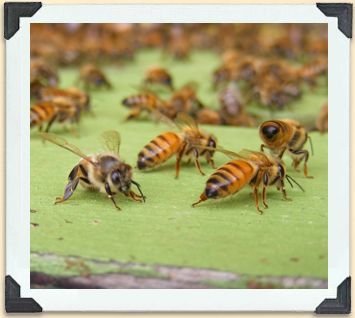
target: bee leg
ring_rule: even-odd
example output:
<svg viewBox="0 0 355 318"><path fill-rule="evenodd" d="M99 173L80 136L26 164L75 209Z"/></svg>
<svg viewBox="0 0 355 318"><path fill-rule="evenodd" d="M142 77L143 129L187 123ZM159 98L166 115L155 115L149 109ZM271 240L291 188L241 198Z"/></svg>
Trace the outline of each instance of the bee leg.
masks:
<svg viewBox="0 0 355 318"><path fill-rule="evenodd" d="M263 182L262 197L262 202L266 209L267 207L268 209L268 204L267 206L265 202L266 198L266 188L268 184L268 177L266 173L264 175Z"/></svg>
<svg viewBox="0 0 355 318"><path fill-rule="evenodd" d="M213 158L210 158L210 162L211 166L213 169L217 169L218 168L214 166L214 162Z"/></svg>
<svg viewBox="0 0 355 318"><path fill-rule="evenodd" d="M312 176L308 176L307 171L306 163L307 163L309 155L309 152L306 150L299 150L297 151L293 151L293 154L300 155L301 155L299 160L298 160L296 165L296 162L294 168L296 168L299 163L304 159L304 167L303 165L304 175L308 178L313 178Z"/></svg>
<svg viewBox="0 0 355 318"><path fill-rule="evenodd" d="M182 146L180 151L179 152L177 156L177 161L175 166L176 174L175 179L179 179L178 178L180 167L180 161L183 154L186 146L187 145L186 141Z"/></svg>
<svg viewBox="0 0 355 318"><path fill-rule="evenodd" d="M63 198L57 197L55 203L53 204L57 204L65 201L69 199L75 190L78 184L80 178L76 178L75 180L68 183L65 189Z"/></svg>
<svg viewBox="0 0 355 318"><path fill-rule="evenodd" d="M52 116L54 117L49 121L45 130L46 134L49 130L49 129L57 117L57 115L54 115L56 116ZM44 143L44 138L43 141Z"/></svg>
<svg viewBox="0 0 355 318"><path fill-rule="evenodd" d="M117 206L114 198L111 191L108 183L105 183L105 190L108 196L112 201L117 209L120 211L122 210Z"/></svg>
<svg viewBox="0 0 355 318"><path fill-rule="evenodd" d="M278 158L280 158L281 159L284 153L287 148L285 147L281 149L279 153Z"/></svg>
<svg viewBox="0 0 355 318"><path fill-rule="evenodd" d="M256 179L254 187L254 197L257 210L260 214L263 214L263 210L262 212L259 208L258 187L259 182L260 184L261 173L260 171L256 177Z"/></svg>
<svg viewBox="0 0 355 318"><path fill-rule="evenodd" d="M184 163L184 165L188 165L191 161L191 158L189 158L187 162Z"/></svg>
<svg viewBox="0 0 355 318"><path fill-rule="evenodd" d="M69 120L71 128L72 133L76 138L80 138L79 137L76 132L74 125L75 124L71 121L73 120Z"/></svg>
<svg viewBox="0 0 355 318"><path fill-rule="evenodd" d="M264 153L264 148L266 148L268 147L263 144L261 144L260 148L262 153L263 151Z"/></svg>
<svg viewBox="0 0 355 318"><path fill-rule="evenodd" d="M197 202L191 205L193 207L198 204L202 202L207 200L207 198L205 194L206 193L202 193L201 197L200 195L200 200Z"/></svg>
<svg viewBox="0 0 355 318"><path fill-rule="evenodd" d="M136 197L141 198L143 197L136 194L131 190L128 194L125 195L131 197L134 201L141 202L143 201L141 200L136 199Z"/></svg>
<svg viewBox="0 0 355 318"><path fill-rule="evenodd" d="M139 108L133 108L131 114L127 116L125 120L123 121L125 122L130 121L128 120L134 119L138 117L140 115L141 111Z"/></svg>
<svg viewBox="0 0 355 318"><path fill-rule="evenodd" d="M205 175L201 170L200 165L198 159L198 152L196 148L193 148L194 155L195 159L195 164L197 168L201 175Z"/></svg>

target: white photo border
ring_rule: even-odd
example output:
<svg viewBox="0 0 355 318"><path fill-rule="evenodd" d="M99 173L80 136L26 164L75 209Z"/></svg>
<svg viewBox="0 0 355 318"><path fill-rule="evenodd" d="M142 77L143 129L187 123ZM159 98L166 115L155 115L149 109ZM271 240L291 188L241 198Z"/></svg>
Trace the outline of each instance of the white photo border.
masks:
<svg viewBox="0 0 355 318"><path fill-rule="evenodd" d="M326 17L315 5L175 5L171 4L157 5L144 4L136 5L127 4L107 5L44 5L32 18L20 18L20 30L6 43L6 275L11 275L21 287L21 298L31 297L41 305L44 311L216 311L313 311L326 298L337 298L337 287L350 273L350 142L350 41L337 27L337 18ZM329 254L328 269L328 289L250 290L238 289L194 290L90 290L30 289L30 191L30 146L28 121L30 105L30 89L28 84L30 80L30 23L97 23L189 23L328 23L329 88L328 92L329 112L328 169L328 250Z"/></svg>

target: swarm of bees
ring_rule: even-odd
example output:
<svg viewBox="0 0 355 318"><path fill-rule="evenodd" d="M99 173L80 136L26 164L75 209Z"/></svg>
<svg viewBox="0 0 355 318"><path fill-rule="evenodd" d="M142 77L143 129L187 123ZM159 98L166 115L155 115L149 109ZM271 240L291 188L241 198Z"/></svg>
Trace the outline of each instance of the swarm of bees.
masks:
<svg viewBox="0 0 355 318"><path fill-rule="evenodd" d="M252 187L257 212L264 213L259 207L258 190L261 186L261 202L266 209L266 188L272 186L281 191L283 199L291 201L286 195L285 179L291 184L291 180L303 190L286 172L286 168L282 160L284 153L292 158L292 166L295 171L303 160L303 175L308 178L307 164L309 159L309 151L303 148L310 136L302 124L293 119L273 119L273 112L282 111L300 98L305 90L315 91L322 78L327 78L328 68L328 41L326 28L309 24L104 24L73 23L69 24L31 24L31 93L30 128L39 127L41 137L81 157L80 161L70 172L63 196L57 198L55 204L62 203L70 198L79 184L86 190L98 190L106 194L119 211L113 194L121 193L135 201L146 201L138 183L132 180L134 170L119 157L120 135L113 129L100 135L107 151L95 155L87 156L76 147L59 136L48 132L54 123L69 124L73 135L78 138L76 127L86 112L93 116L88 91L104 88L114 93L116 88L102 70L105 65L123 66L134 62L137 51L147 48L162 48L162 57L169 57L182 63L192 63L194 56L192 51L209 49L220 56L221 64L210 74L209 85L218 102L202 100L199 95L199 84L192 81L178 89L173 69L156 66L149 67L141 77L140 91L132 95L126 94L121 104L131 111L123 122L137 119L145 112L156 121L163 121L178 131L164 131L145 145L138 153L137 170L149 171L158 167L176 155L175 178L179 176L181 162L186 159L188 164L193 159L198 172L204 176L199 160L203 156L211 167L215 169L213 156L217 151L225 154L232 159L214 171L207 180L204 192L193 206L209 199L221 199L235 194L248 185ZM262 142L259 152L254 149L235 152L218 148L216 137L197 126L203 124L237 126L253 128L259 127L259 136ZM81 70L77 74L77 87L61 88L57 68L71 66ZM328 132L328 103L323 105L314 125L321 133ZM248 110L251 103L269 109L271 118L263 123ZM133 183L138 189L140 196L130 188ZM264 148L269 149L270 154L264 153Z"/></svg>

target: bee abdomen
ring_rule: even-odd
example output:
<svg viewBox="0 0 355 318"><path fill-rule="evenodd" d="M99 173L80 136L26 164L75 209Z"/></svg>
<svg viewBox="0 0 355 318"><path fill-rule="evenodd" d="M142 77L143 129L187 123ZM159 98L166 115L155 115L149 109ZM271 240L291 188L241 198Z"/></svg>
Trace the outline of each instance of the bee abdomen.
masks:
<svg viewBox="0 0 355 318"><path fill-rule="evenodd" d="M172 132L168 132L160 135L154 139L143 148L138 155L138 160L137 164L139 170L150 169L159 165L167 160L172 156L179 150L181 141L180 137L176 133Z"/></svg>
<svg viewBox="0 0 355 318"><path fill-rule="evenodd" d="M122 101L123 104L130 107L139 106L147 106L154 107L158 100L158 99L151 95L143 94L139 95L135 95L127 98Z"/></svg>
<svg viewBox="0 0 355 318"><path fill-rule="evenodd" d="M218 169L211 175L206 184L205 193L207 198L212 198L216 199L223 198L236 193L249 183L254 174L255 169L251 164L245 161L241 160L232 160L227 163Z"/></svg>
<svg viewBox="0 0 355 318"><path fill-rule="evenodd" d="M56 109L49 103L39 102L31 107L30 112L30 128L37 126L39 126L53 118L56 112Z"/></svg>

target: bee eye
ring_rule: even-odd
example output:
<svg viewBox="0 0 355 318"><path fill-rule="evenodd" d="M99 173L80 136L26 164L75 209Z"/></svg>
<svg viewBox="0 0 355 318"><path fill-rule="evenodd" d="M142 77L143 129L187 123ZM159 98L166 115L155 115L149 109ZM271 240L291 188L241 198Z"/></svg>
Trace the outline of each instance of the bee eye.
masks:
<svg viewBox="0 0 355 318"><path fill-rule="evenodd" d="M262 129L262 133L265 138L265 139L270 140L274 138L278 133L279 132L277 128L274 126L264 126Z"/></svg>
<svg viewBox="0 0 355 318"><path fill-rule="evenodd" d="M216 148L216 144L214 140L211 139L209 142L209 146L213 148Z"/></svg>
<svg viewBox="0 0 355 318"><path fill-rule="evenodd" d="M114 184L119 182L120 178L120 173L117 171L113 171L111 175L111 179Z"/></svg>
<svg viewBox="0 0 355 318"><path fill-rule="evenodd" d="M170 80L171 82L170 78L165 78L161 81L163 81L163 83L170 84Z"/></svg>

